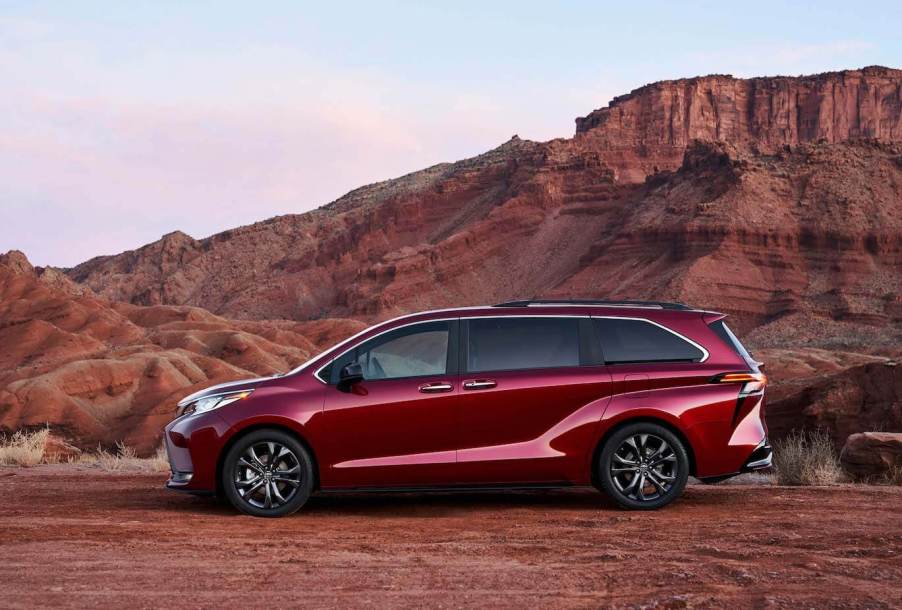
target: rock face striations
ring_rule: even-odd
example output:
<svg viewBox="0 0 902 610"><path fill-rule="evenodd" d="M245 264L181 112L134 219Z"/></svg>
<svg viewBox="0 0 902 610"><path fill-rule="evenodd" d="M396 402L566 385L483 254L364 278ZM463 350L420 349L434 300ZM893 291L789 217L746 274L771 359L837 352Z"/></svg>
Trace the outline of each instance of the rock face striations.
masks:
<svg viewBox="0 0 902 610"><path fill-rule="evenodd" d="M604 157L622 179L636 181L660 170L673 169L680 165L683 153L693 140L729 142L733 145L772 154L784 147L808 143L838 143L857 140L902 142L902 91L899 71L881 67L869 67L861 70L837 72L804 77L769 77L742 79L719 75L654 83L617 98L608 106L576 120L578 136L591 141L591 146L604 152Z"/></svg>
<svg viewBox="0 0 902 610"><path fill-rule="evenodd" d="M86 448L122 440L143 454L152 452L159 443L162 427L172 419L175 402L195 389L223 381L285 372L326 345L360 329L364 325L356 321L324 320L313 322L232 322L198 308L162 306L146 307L106 301L32 267L20 252L0 255L0 384L0 431L39 427L48 424Z"/></svg>
<svg viewBox="0 0 902 610"><path fill-rule="evenodd" d="M896 326L902 316L900 265L902 261L902 71L876 67L809 77L741 79L713 76L647 85L578 120L575 138L538 143L514 139L480 157L428 169L352 192L331 204L307 214L283 216L199 240L177 232L136 251L94 259L68 271L70 278L111 299L140 304L193 305L230 317L306 319L323 315L379 317L426 307L476 303L533 295L567 295L680 299L737 314L746 330L801 313L838 328L843 323Z"/></svg>
<svg viewBox="0 0 902 610"><path fill-rule="evenodd" d="M513 139L482 155L357 189L325 207L303 214L277 217L198 240L177 231L135 251L93 259L63 272L6 269L41 294L81 294L58 307L91 311L62 315L82 321L76 328L59 327L43 318L45 307L29 309L38 296L18 296L14 314L0 312L1 332L26 334L29 341L14 358L29 362L55 348L80 361L132 358L132 349L159 362L214 357L221 367L264 373L302 358L310 349L301 321L325 318L377 319L424 308L485 303L532 296L565 296L676 300L727 312L752 346L772 350L777 371L805 370L805 387L822 385L824 375L837 376L830 388L877 368L845 369L899 356L902 334L902 70L872 67L813 76L742 79L712 76L649 84L580 119L574 137L542 143ZM0 381L8 385L2 426L25 417L22 363L17 360ZM239 337L261 354L252 365L236 364L234 355L208 333ZM794 395L795 386L780 396L791 424L811 393ZM146 404L162 404L185 380L157 392ZM92 385L84 405L107 401ZM221 374L210 369L189 379L192 384ZM147 365L143 359L128 379L138 379ZM101 373L79 371L79 379L100 379ZM43 337L70 332L63 344ZM818 349L851 355L825 359Z"/></svg>

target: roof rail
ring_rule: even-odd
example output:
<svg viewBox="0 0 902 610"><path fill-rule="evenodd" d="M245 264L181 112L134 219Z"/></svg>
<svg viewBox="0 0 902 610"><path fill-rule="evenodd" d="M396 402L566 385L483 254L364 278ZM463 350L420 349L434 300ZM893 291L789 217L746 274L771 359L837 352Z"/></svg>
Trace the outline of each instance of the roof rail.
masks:
<svg viewBox="0 0 902 610"><path fill-rule="evenodd" d="M640 307L677 310L689 310L693 308L681 303L658 301L626 300L605 300L583 299L529 299L504 302L492 306L495 307L522 307L546 305L590 305L620 307Z"/></svg>

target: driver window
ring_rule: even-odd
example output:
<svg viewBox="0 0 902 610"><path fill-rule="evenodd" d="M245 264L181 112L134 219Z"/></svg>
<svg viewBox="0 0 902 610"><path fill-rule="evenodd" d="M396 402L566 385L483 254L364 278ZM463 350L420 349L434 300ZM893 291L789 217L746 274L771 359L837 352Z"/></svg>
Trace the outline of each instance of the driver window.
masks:
<svg viewBox="0 0 902 610"><path fill-rule="evenodd" d="M449 333L449 324L445 322L430 322L396 330L364 344L357 349L356 361L362 365L365 380L392 379L432 375L445 375L447 368Z"/></svg>

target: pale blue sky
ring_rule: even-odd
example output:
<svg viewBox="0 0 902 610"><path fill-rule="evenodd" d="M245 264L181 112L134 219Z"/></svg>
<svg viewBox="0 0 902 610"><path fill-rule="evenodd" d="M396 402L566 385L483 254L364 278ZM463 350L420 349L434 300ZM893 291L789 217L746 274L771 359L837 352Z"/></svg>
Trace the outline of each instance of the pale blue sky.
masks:
<svg viewBox="0 0 902 610"><path fill-rule="evenodd" d="M571 136L575 117L607 104L610 98L652 81L718 72L744 76L811 73L876 64L902 67L902 2L733 3L471 2L302 3L298 2L0 2L0 206L0 251L22 248L35 264L70 265L94 256L135 248L177 228L197 237L278 214L307 211L359 185L484 152L515 134L537 140Z"/></svg>

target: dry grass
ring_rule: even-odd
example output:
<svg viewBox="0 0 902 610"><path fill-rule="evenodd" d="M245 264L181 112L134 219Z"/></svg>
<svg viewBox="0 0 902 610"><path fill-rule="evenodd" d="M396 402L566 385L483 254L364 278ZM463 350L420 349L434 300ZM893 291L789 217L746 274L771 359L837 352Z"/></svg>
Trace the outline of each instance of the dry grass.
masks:
<svg viewBox="0 0 902 610"><path fill-rule="evenodd" d="M26 431L18 431L13 434L0 437L0 465L31 467L43 462L45 444L49 434L49 429L45 428L40 430L30 432Z"/></svg>
<svg viewBox="0 0 902 610"><path fill-rule="evenodd" d="M154 456L146 458L140 458L136 456L134 449L119 441L116 445L115 451L110 452L99 446L96 452L83 454L70 461L82 465L95 466L105 471L112 472L140 472L144 473L165 472L169 470L169 465L164 448L160 446Z"/></svg>
<svg viewBox="0 0 902 610"><path fill-rule="evenodd" d="M153 456L146 458L139 458L133 449L120 441L112 452L98 446L97 452L81 454L68 459L68 463L98 467L104 471L117 472L165 472L169 470L165 449L161 446ZM36 465L54 463L58 461L55 455L45 455L45 447L51 431L48 427L34 431L20 431L7 435L0 435L0 466L32 467Z"/></svg>
<svg viewBox="0 0 902 610"><path fill-rule="evenodd" d="M832 485L843 481L844 477L835 448L829 435L823 429L809 432L793 431L786 437L774 443L774 465L777 483L784 485Z"/></svg>
<svg viewBox="0 0 902 610"><path fill-rule="evenodd" d="M883 477L883 484L889 485L902 486L902 465L896 464L889 468Z"/></svg>

